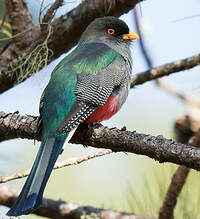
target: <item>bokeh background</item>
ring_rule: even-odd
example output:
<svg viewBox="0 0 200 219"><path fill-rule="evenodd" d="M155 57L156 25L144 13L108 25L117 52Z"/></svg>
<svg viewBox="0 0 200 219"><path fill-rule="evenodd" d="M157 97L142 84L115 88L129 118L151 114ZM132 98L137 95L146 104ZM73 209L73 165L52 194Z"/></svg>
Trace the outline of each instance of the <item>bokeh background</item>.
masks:
<svg viewBox="0 0 200 219"><path fill-rule="evenodd" d="M53 172L45 191L45 197L56 199L62 199L67 201L137 213L150 216L156 216L163 199L172 175L177 166L170 164L160 164L149 158L132 154L115 153L91 160L82 164L57 170ZM197 54L200 50L200 0L170 0L166 1L156 0L147 0L139 4L139 14L145 37L145 44L152 57L154 66L160 65ZM176 119L187 112L187 107L180 100L157 87L155 82L148 82L131 90L127 101L119 113L103 124L107 126L120 128L125 125L128 130L134 130L138 132L155 135L163 135L168 138L173 138L173 124ZM49 79L51 71L62 58L65 54L58 59L23 83L4 93L0 97L0 111L13 112L18 111L22 114L38 115L39 102L41 94ZM40 143L29 140L17 139L1 143L0 152L0 176L6 175L29 168L33 162ZM175 211L176 218L190 219L200 218L200 178L199 173L192 171L182 192ZM200 66L190 70L169 76L166 80L184 93L199 95L200 87ZM148 69L142 55L138 40L132 46L133 64L133 75ZM95 150L94 148L85 148L81 145L65 144L65 149L59 160L80 156ZM28 0L28 5L36 24L38 20L41 1L37 0ZM57 11L56 16L60 16L78 5L81 1L66 1L64 6ZM120 17L129 24L130 29L135 30L133 11ZM19 179L6 184L20 190L25 179ZM0 216L5 217L6 207L0 207ZM49 5L53 1L45 0L44 5ZM37 216L26 216L20 218L35 218ZM1 14L4 9L0 2Z"/></svg>

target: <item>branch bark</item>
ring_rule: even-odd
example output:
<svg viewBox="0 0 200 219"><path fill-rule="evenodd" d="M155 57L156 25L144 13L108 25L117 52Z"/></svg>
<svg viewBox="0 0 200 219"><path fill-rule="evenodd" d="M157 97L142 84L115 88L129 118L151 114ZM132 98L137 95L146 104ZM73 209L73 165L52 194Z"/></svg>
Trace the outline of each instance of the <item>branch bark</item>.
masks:
<svg viewBox="0 0 200 219"><path fill-rule="evenodd" d="M163 203L159 211L159 219L174 219L174 209L176 205L178 196L181 192L190 171L190 169L184 166L183 166L178 167L178 168L173 176L172 180L170 184ZM194 146L199 147L200 143L200 138L199 140L200 135L200 131L193 136L189 142L190 144Z"/></svg>
<svg viewBox="0 0 200 219"><path fill-rule="evenodd" d="M32 38L31 32L29 31L26 31L28 29L31 30L34 26L32 22L32 18L30 13L26 5L26 0L17 0L19 1L13 0L6 0L6 6L9 17L10 22L12 31L12 35L17 37L12 38L16 46L20 48L18 49L23 49L23 47L27 47L31 42ZM23 33L25 34L19 34L22 33L25 31L27 32Z"/></svg>
<svg viewBox="0 0 200 219"><path fill-rule="evenodd" d="M162 136L154 136L142 134L134 132L126 131L115 128L110 129L99 124L93 127L86 124L81 124L70 141L72 143L81 144L98 148L103 148L110 149L115 152L128 152L138 154L145 155L158 161L161 163L166 162L171 162L177 164L183 165L189 168L200 170L200 150L194 147L179 143L166 139ZM16 113L12 114L7 114L1 111L0 118L0 132L1 140L5 140L17 137L40 140L41 136L37 132L37 117L31 116L21 116Z"/></svg>
<svg viewBox="0 0 200 219"><path fill-rule="evenodd" d="M177 201L177 199L186 181L188 175L190 171L190 169L184 166L180 166L176 171L169 186L168 190L161 208L160 207L159 214L159 219L173 219L174 217L174 209L176 205Z"/></svg>
<svg viewBox="0 0 200 219"><path fill-rule="evenodd" d="M0 112L0 141L12 139L16 138L20 138L35 139L40 140L40 136L37 133L37 121L38 121L36 116L22 116L18 114L18 112L13 113L9 113L7 114L3 112Z"/></svg>
<svg viewBox="0 0 200 219"><path fill-rule="evenodd" d="M49 8L42 21L42 23L50 23L51 21L54 17L54 15L57 9L62 6L64 0L56 0L50 8Z"/></svg>
<svg viewBox="0 0 200 219"><path fill-rule="evenodd" d="M159 211L159 219L174 219L174 209L175 209L178 197L181 192L190 171L190 169L184 166L180 166L176 171L173 176L172 180L169 186L162 205ZM188 143L189 144L195 147L199 147L200 145L200 130L199 130L195 133L193 133L193 136L189 138L188 137L193 131L192 130L192 123L195 121L190 120L189 117L185 117L187 118L182 118L176 121L175 127L175 131L177 128L180 133L182 133L179 137L179 141L184 142L186 142L186 137L187 135ZM185 133L190 133L186 135L185 137ZM177 125L178 122L178 127Z"/></svg>
<svg viewBox="0 0 200 219"><path fill-rule="evenodd" d="M26 0L17 0L19 1L11 0L6 0L6 10L7 10L11 26L13 38L12 37L12 42L0 55L0 78L5 80L1 81L0 79L1 88L2 87L6 86L8 80L11 75L6 72L5 73L1 72L3 67L8 68L8 67L12 61L16 62L17 57L22 55L22 54L26 48L27 49L35 40L38 36L39 34L38 28L35 27L32 22L32 18L31 15L28 10L26 4Z"/></svg>
<svg viewBox="0 0 200 219"><path fill-rule="evenodd" d="M153 68L147 71L134 75L133 74L132 80L131 87L133 87L136 85L142 84L145 82L152 80L178 72L182 71L187 70L196 66L200 65L200 54L198 54L184 59L166 64L162 65L158 67Z"/></svg>
<svg viewBox="0 0 200 219"><path fill-rule="evenodd" d="M110 219L114 218L123 219L154 219L149 217L132 214L112 210L108 210L100 208L96 208L91 206L79 205L80 204L71 203L59 200L59 201L44 198L42 206L37 210L33 213L40 216L51 218L62 219L78 219L82 218L84 219L89 218ZM11 207L14 203L18 195L18 192L6 186L0 186L0 205L5 205L3 206Z"/></svg>

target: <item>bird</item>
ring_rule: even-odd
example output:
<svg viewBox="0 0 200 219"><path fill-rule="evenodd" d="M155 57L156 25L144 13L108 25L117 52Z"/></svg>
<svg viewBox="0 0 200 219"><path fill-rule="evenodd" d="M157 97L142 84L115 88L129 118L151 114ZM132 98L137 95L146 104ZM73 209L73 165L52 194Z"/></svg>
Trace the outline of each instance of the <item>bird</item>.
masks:
<svg viewBox="0 0 200 219"><path fill-rule="evenodd" d="M41 206L44 190L55 163L62 151L64 143L69 140L70 133L73 133L81 123L97 123L108 119L117 113L127 98L130 87L132 68L132 60L130 48L132 40L139 38L137 34L131 31L126 23L118 18L109 16L98 18L91 22L81 36L76 48L70 54L66 55L54 69L51 74L50 80L43 92L40 102L40 129L42 137L42 141L31 171L16 201L7 214L9 216L18 216L31 213Z"/></svg>

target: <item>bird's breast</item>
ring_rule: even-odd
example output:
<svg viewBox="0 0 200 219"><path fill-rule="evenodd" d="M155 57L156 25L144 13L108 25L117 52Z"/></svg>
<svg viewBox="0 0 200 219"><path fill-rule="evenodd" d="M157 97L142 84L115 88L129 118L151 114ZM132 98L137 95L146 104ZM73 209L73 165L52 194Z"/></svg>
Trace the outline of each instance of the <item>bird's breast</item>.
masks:
<svg viewBox="0 0 200 219"><path fill-rule="evenodd" d="M118 112L119 108L119 100L118 96L115 96L111 94L107 100L104 105L96 109L85 121L85 122L89 123L100 122L104 120L108 120L110 118L116 113Z"/></svg>

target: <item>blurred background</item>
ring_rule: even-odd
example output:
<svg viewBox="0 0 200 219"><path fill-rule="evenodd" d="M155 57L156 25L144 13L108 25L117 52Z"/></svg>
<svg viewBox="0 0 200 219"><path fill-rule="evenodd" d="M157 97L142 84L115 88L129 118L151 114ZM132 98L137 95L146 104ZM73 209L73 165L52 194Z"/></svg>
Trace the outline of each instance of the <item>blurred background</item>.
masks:
<svg viewBox="0 0 200 219"><path fill-rule="evenodd" d="M150 216L156 216L161 204L173 174L178 166L170 164L160 164L149 158L137 155L121 153L114 153L74 166L60 169L53 172L45 191L45 197L83 204L115 209ZM200 0L170 0L166 1L156 0L148 0L139 4L139 16L145 38L145 45L151 55L154 67L170 62L188 57L199 53L200 49ZM108 121L102 123L107 126L120 128L126 126L128 130L154 135L162 135L167 138L174 138L173 126L176 119L187 112L187 106L178 99L160 88L153 82L148 82L131 90L127 101L118 114ZM61 57L23 83L0 95L0 111L13 112L18 110L21 114L38 115L38 110L41 93L48 82L51 72L55 66L65 55L64 53ZM24 170L31 167L40 143L29 140L17 139L1 143L0 152L0 176ZM200 218L200 174L192 170L179 198L175 212L175 218L191 219ZM164 79L184 93L198 95L200 91L200 66L191 70L171 75ZM133 75L148 69L137 40L132 46L133 68ZM65 145L65 149L59 160L80 156L95 150L94 148L85 148L81 145L70 145ZM28 6L32 14L34 22L38 25L38 18L41 5L40 0L28 0ZM56 17L60 16L78 5L81 1L66 1L64 6L56 12ZM132 11L120 17L129 25L131 30L136 31L133 13ZM25 179L20 179L5 184L14 188L21 189ZM0 34L9 38L9 23ZM5 10L1 1L0 6L0 19ZM6 208L0 207L0 216L5 216ZM43 7L54 2L45 0ZM36 216L27 216L19 218L36 218Z"/></svg>

